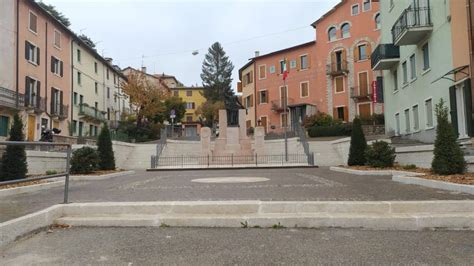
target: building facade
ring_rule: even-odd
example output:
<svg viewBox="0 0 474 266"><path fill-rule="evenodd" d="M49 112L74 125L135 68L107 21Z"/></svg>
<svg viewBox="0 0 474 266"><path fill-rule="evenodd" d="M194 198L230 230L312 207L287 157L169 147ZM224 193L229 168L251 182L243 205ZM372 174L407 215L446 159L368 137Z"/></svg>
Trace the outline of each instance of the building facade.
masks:
<svg viewBox="0 0 474 266"><path fill-rule="evenodd" d="M376 103L374 91L377 75L371 68L370 56L371 52L378 42L380 37L381 19L379 12L379 3L371 0L343 0L332 9L312 24L316 32L316 44L313 57L314 67L312 71L316 76L318 83L318 90L326 90L325 109L320 109L336 118L347 122L352 121L356 115L366 119L374 113L383 113L383 104Z"/></svg>
<svg viewBox="0 0 474 266"><path fill-rule="evenodd" d="M384 85L386 133L393 135L400 136L424 142L433 142L436 134L436 127L435 106L443 99L450 109L452 121L461 138L465 138L471 135L472 113L472 95L470 87L470 78L469 34L467 30L469 22L465 1L400 0L402 1L381 1L380 6L383 19L380 44L372 54L372 65L374 69L384 71Z"/></svg>
<svg viewBox="0 0 474 266"><path fill-rule="evenodd" d="M206 98L203 95L203 87L177 87L175 88L171 88L173 96L181 98L185 102L186 106L186 111L184 116L181 122L182 129L183 131L183 135L187 137L191 137L200 135L201 123L201 116L195 112L206 102Z"/></svg>
<svg viewBox="0 0 474 266"><path fill-rule="evenodd" d="M251 60L239 70L239 81L237 85L237 92L242 94L240 100L242 104L246 109L247 113L246 118L246 128L248 129L256 126L256 117L255 94L255 63ZM255 55L258 56L258 54Z"/></svg>

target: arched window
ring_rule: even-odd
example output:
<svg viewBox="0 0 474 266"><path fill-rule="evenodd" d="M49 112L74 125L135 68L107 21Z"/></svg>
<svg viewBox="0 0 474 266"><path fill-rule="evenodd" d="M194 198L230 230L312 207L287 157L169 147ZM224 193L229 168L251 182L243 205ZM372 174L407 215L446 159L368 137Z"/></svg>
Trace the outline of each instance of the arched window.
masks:
<svg viewBox="0 0 474 266"><path fill-rule="evenodd" d="M336 40L336 29L335 27L331 27L328 31L328 37L329 41L333 41Z"/></svg>
<svg viewBox="0 0 474 266"><path fill-rule="evenodd" d="M350 37L350 27L349 23L344 23L341 28L341 32L342 38L346 38Z"/></svg>
<svg viewBox="0 0 474 266"><path fill-rule="evenodd" d="M376 29L381 29L381 20L380 13L376 15L375 18L375 25Z"/></svg>

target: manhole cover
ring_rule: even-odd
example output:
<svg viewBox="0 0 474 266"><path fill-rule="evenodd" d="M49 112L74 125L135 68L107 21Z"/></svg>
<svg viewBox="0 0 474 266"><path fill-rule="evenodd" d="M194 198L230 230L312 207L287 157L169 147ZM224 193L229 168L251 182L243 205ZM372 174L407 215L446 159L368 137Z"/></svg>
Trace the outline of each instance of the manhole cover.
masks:
<svg viewBox="0 0 474 266"><path fill-rule="evenodd" d="M204 183L247 183L260 182L264 182L270 180L270 179L262 177L217 177L213 178L202 178L190 180L193 182Z"/></svg>

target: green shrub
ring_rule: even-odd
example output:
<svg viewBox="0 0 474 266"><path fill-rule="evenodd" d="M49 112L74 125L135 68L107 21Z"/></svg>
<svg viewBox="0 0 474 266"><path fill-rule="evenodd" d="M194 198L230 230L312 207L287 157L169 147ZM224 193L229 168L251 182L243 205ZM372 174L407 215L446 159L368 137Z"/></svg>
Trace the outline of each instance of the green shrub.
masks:
<svg viewBox="0 0 474 266"><path fill-rule="evenodd" d="M359 118L355 118L353 121L351 138L349 154L348 163L349 166L365 165L366 161L365 152L367 145L365 137L362 128L361 122Z"/></svg>
<svg viewBox="0 0 474 266"><path fill-rule="evenodd" d="M26 178L26 175L28 171L26 155L25 146L17 146L7 145L5 153L2 156L1 160L0 177L0 181L3 181ZM9 134L9 141L24 141L23 126L22 120L18 114L14 114L13 121Z"/></svg>
<svg viewBox="0 0 474 266"><path fill-rule="evenodd" d="M377 141L367 147L365 152L365 156L367 161L367 165L378 168L393 167L396 155L395 154L395 148L390 146L387 142L381 141Z"/></svg>
<svg viewBox="0 0 474 266"><path fill-rule="evenodd" d="M98 154L96 150L90 147L83 147L73 152L71 160L71 167L70 172L73 174L87 174L92 172L98 169L99 158Z"/></svg>
<svg viewBox="0 0 474 266"><path fill-rule="evenodd" d="M317 112L316 114L309 116L306 117L303 122L303 127L308 128L315 126L330 126L337 125L343 123L339 120L335 119L330 115L326 113L321 112Z"/></svg>
<svg viewBox="0 0 474 266"><path fill-rule="evenodd" d="M57 174L57 171L55 170L47 170L45 174L48 175L53 175Z"/></svg>
<svg viewBox="0 0 474 266"><path fill-rule="evenodd" d="M106 123L105 122L98 137L97 146L98 146L99 164L99 169L104 170L115 170L115 162L114 155L110 133L110 132Z"/></svg>
<svg viewBox="0 0 474 266"><path fill-rule="evenodd" d="M442 175L461 174L465 172L466 168L466 162L462 151L457 142L457 135L454 128L448 119L448 108L444 105L444 101L442 98L436 106L437 126L434 153L434 157L432 163L432 169L434 173Z"/></svg>
<svg viewBox="0 0 474 266"><path fill-rule="evenodd" d="M335 136L350 136L351 134L352 129L351 125L347 124L339 124L341 125L325 126L313 126L308 129L308 135L311 137L316 137Z"/></svg>
<svg viewBox="0 0 474 266"><path fill-rule="evenodd" d="M405 170L413 170L417 168L418 167L414 164L407 164L409 165L404 165L401 167Z"/></svg>

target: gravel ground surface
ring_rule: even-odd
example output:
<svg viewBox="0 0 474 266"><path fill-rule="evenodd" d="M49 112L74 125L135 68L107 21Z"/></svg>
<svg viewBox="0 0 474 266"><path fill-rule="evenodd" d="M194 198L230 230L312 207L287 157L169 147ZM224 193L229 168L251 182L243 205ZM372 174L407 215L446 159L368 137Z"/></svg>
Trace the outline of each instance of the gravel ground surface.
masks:
<svg viewBox="0 0 474 266"><path fill-rule="evenodd" d="M208 170L149 172L139 171L135 174L94 181L71 181L69 198L71 202L156 201L220 200L327 201L371 201L400 200L457 200L474 199L472 195L393 182L389 176L359 176L331 171L327 168L303 168L299 169L254 169L232 170ZM5 197L0 199L0 222L19 217L45 208L63 202L63 186L36 192ZM244 183L200 183L191 181L200 178L216 178L219 177L257 177L269 179L269 181Z"/></svg>
<svg viewBox="0 0 474 266"><path fill-rule="evenodd" d="M332 264L387 265L391 264L412 265L471 265L474 260L474 232L460 231L375 231L328 229L323 230L309 229L231 229L215 228L211 229L193 228L72 228L68 229L54 229L52 233L42 232L16 242L0 250L2 265L23 265L27 264L50 265L158 265L254 265L275 264L298 265Z"/></svg>

